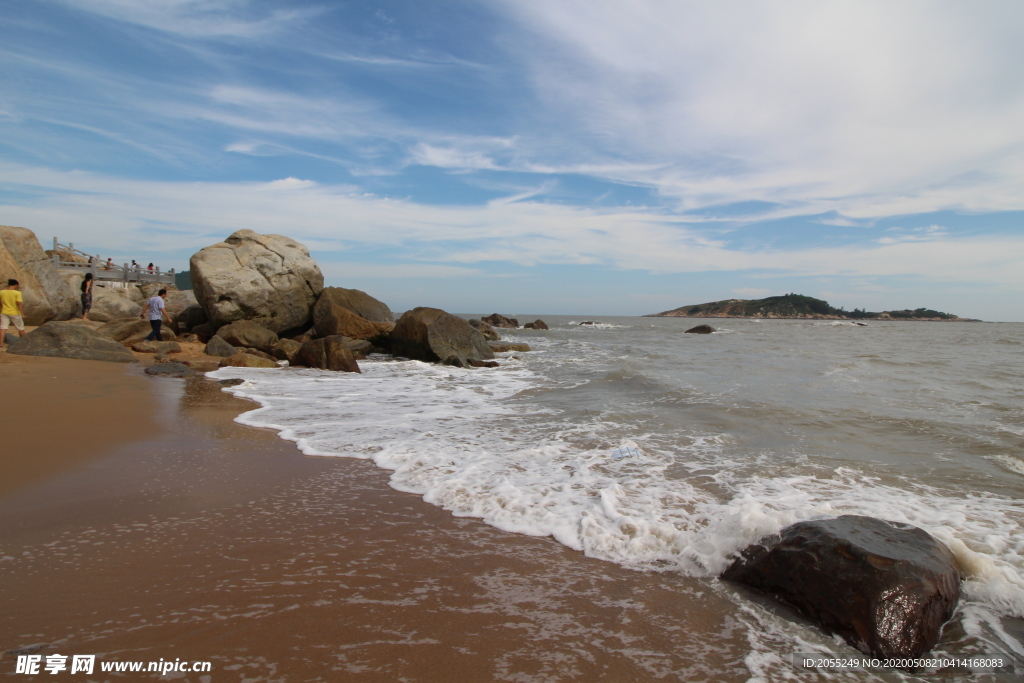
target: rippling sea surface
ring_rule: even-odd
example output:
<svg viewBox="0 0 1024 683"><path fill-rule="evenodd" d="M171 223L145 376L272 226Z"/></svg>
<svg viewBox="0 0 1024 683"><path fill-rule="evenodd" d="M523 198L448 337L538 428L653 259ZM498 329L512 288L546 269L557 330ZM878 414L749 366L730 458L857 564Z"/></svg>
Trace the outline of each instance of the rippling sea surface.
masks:
<svg viewBox="0 0 1024 683"><path fill-rule="evenodd" d="M749 645L748 668L771 679L774 653L852 651L807 625L776 617L715 578L746 545L798 521L860 513L920 526L950 545L967 576L960 606L938 649L945 652L1024 653L1024 438L1024 324L824 321L650 318L601 318L597 325L580 325L581 317L545 316L549 331L501 330L504 339L529 343L532 352L499 354L500 368L468 370L376 356L360 363L363 375L306 370L223 369L218 377L244 377L248 382L230 390L264 405L238 419L248 425L275 428L309 454L371 459L390 473L392 485L461 516L476 517L507 532L548 537L588 555L641 571L675 572L712 590L728 592L739 613L751 614L738 637ZM719 331L710 335L684 334L685 329L708 321ZM613 450L634 446L637 454L616 459Z"/></svg>

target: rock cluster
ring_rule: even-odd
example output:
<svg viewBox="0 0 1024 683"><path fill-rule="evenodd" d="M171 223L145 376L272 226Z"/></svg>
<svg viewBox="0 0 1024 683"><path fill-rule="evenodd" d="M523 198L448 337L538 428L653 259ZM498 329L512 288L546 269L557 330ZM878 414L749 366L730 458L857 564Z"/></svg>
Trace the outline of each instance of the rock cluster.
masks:
<svg viewBox="0 0 1024 683"><path fill-rule="evenodd" d="M499 314L495 313L482 319L482 321L496 328L517 329L519 328L518 320L514 318L508 318Z"/></svg>
<svg viewBox="0 0 1024 683"><path fill-rule="evenodd" d="M875 657L919 657L937 644L943 624L952 616L958 602L961 576L955 558L947 547L918 527L861 516L847 515L835 519L803 522L790 526L778 535L751 546L721 575L723 579L741 583L784 602L846 640L852 646Z"/></svg>

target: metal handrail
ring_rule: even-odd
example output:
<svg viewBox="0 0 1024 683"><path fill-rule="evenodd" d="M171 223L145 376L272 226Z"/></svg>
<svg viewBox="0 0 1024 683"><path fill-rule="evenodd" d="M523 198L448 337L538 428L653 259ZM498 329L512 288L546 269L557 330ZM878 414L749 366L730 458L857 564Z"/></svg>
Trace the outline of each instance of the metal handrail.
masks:
<svg viewBox="0 0 1024 683"><path fill-rule="evenodd" d="M74 248L72 242L66 245L60 244L55 236L53 240L54 250L52 257L53 264L59 269L91 272L95 281L118 281L126 283L158 283L175 284L175 269L164 272L157 266L153 272L139 266L133 267L126 263L121 266L102 264L93 256ZM90 263L83 263L60 260L59 251L91 259Z"/></svg>

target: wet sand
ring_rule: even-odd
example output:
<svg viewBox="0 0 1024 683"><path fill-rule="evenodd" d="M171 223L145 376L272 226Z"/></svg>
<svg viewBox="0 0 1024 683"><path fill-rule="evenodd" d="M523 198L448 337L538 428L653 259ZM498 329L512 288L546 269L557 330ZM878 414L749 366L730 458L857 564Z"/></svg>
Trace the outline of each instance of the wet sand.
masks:
<svg viewBox="0 0 1024 683"><path fill-rule="evenodd" d="M22 384L17 421L37 435L2 453L5 470L22 457L41 465L19 465L26 474L0 497L0 652L42 644L37 654L95 654L104 661L211 660L213 674L178 677L184 681L547 681L746 680L750 674L742 660L748 649L726 589L673 574L639 573L586 557L549 539L509 534L447 512L387 486L387 473L362 460L306 457L273 433L240 426L231 420L252 405L228 395L212 380L151 378L113 364L32 359L25 370L2 375L7 398L10 376ZM105 446L68 459L55 444L67 443L47 422L89 376L103 382L108 396L89 422ZM15 658L9 653L0 662L0 672L13 675ZM126 680L98 672L87 680Z"/></svg>

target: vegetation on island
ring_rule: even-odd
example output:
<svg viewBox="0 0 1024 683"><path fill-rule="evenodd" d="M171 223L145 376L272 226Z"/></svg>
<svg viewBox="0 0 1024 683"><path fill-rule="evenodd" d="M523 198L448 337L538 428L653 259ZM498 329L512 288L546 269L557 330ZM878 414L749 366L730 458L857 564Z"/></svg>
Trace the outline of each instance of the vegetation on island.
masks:
<svg viewBox="0 0 1024 683"><path fill-rule="evenodd" d="M651 315L646 317L741 317L764 318L818 318L841 319L949 320L961 320L956 315L925 308L873 312L856 308L851 311L831 306L827 301L799 294L792 293L754 300L731 299L687 306Z"/></svg>

